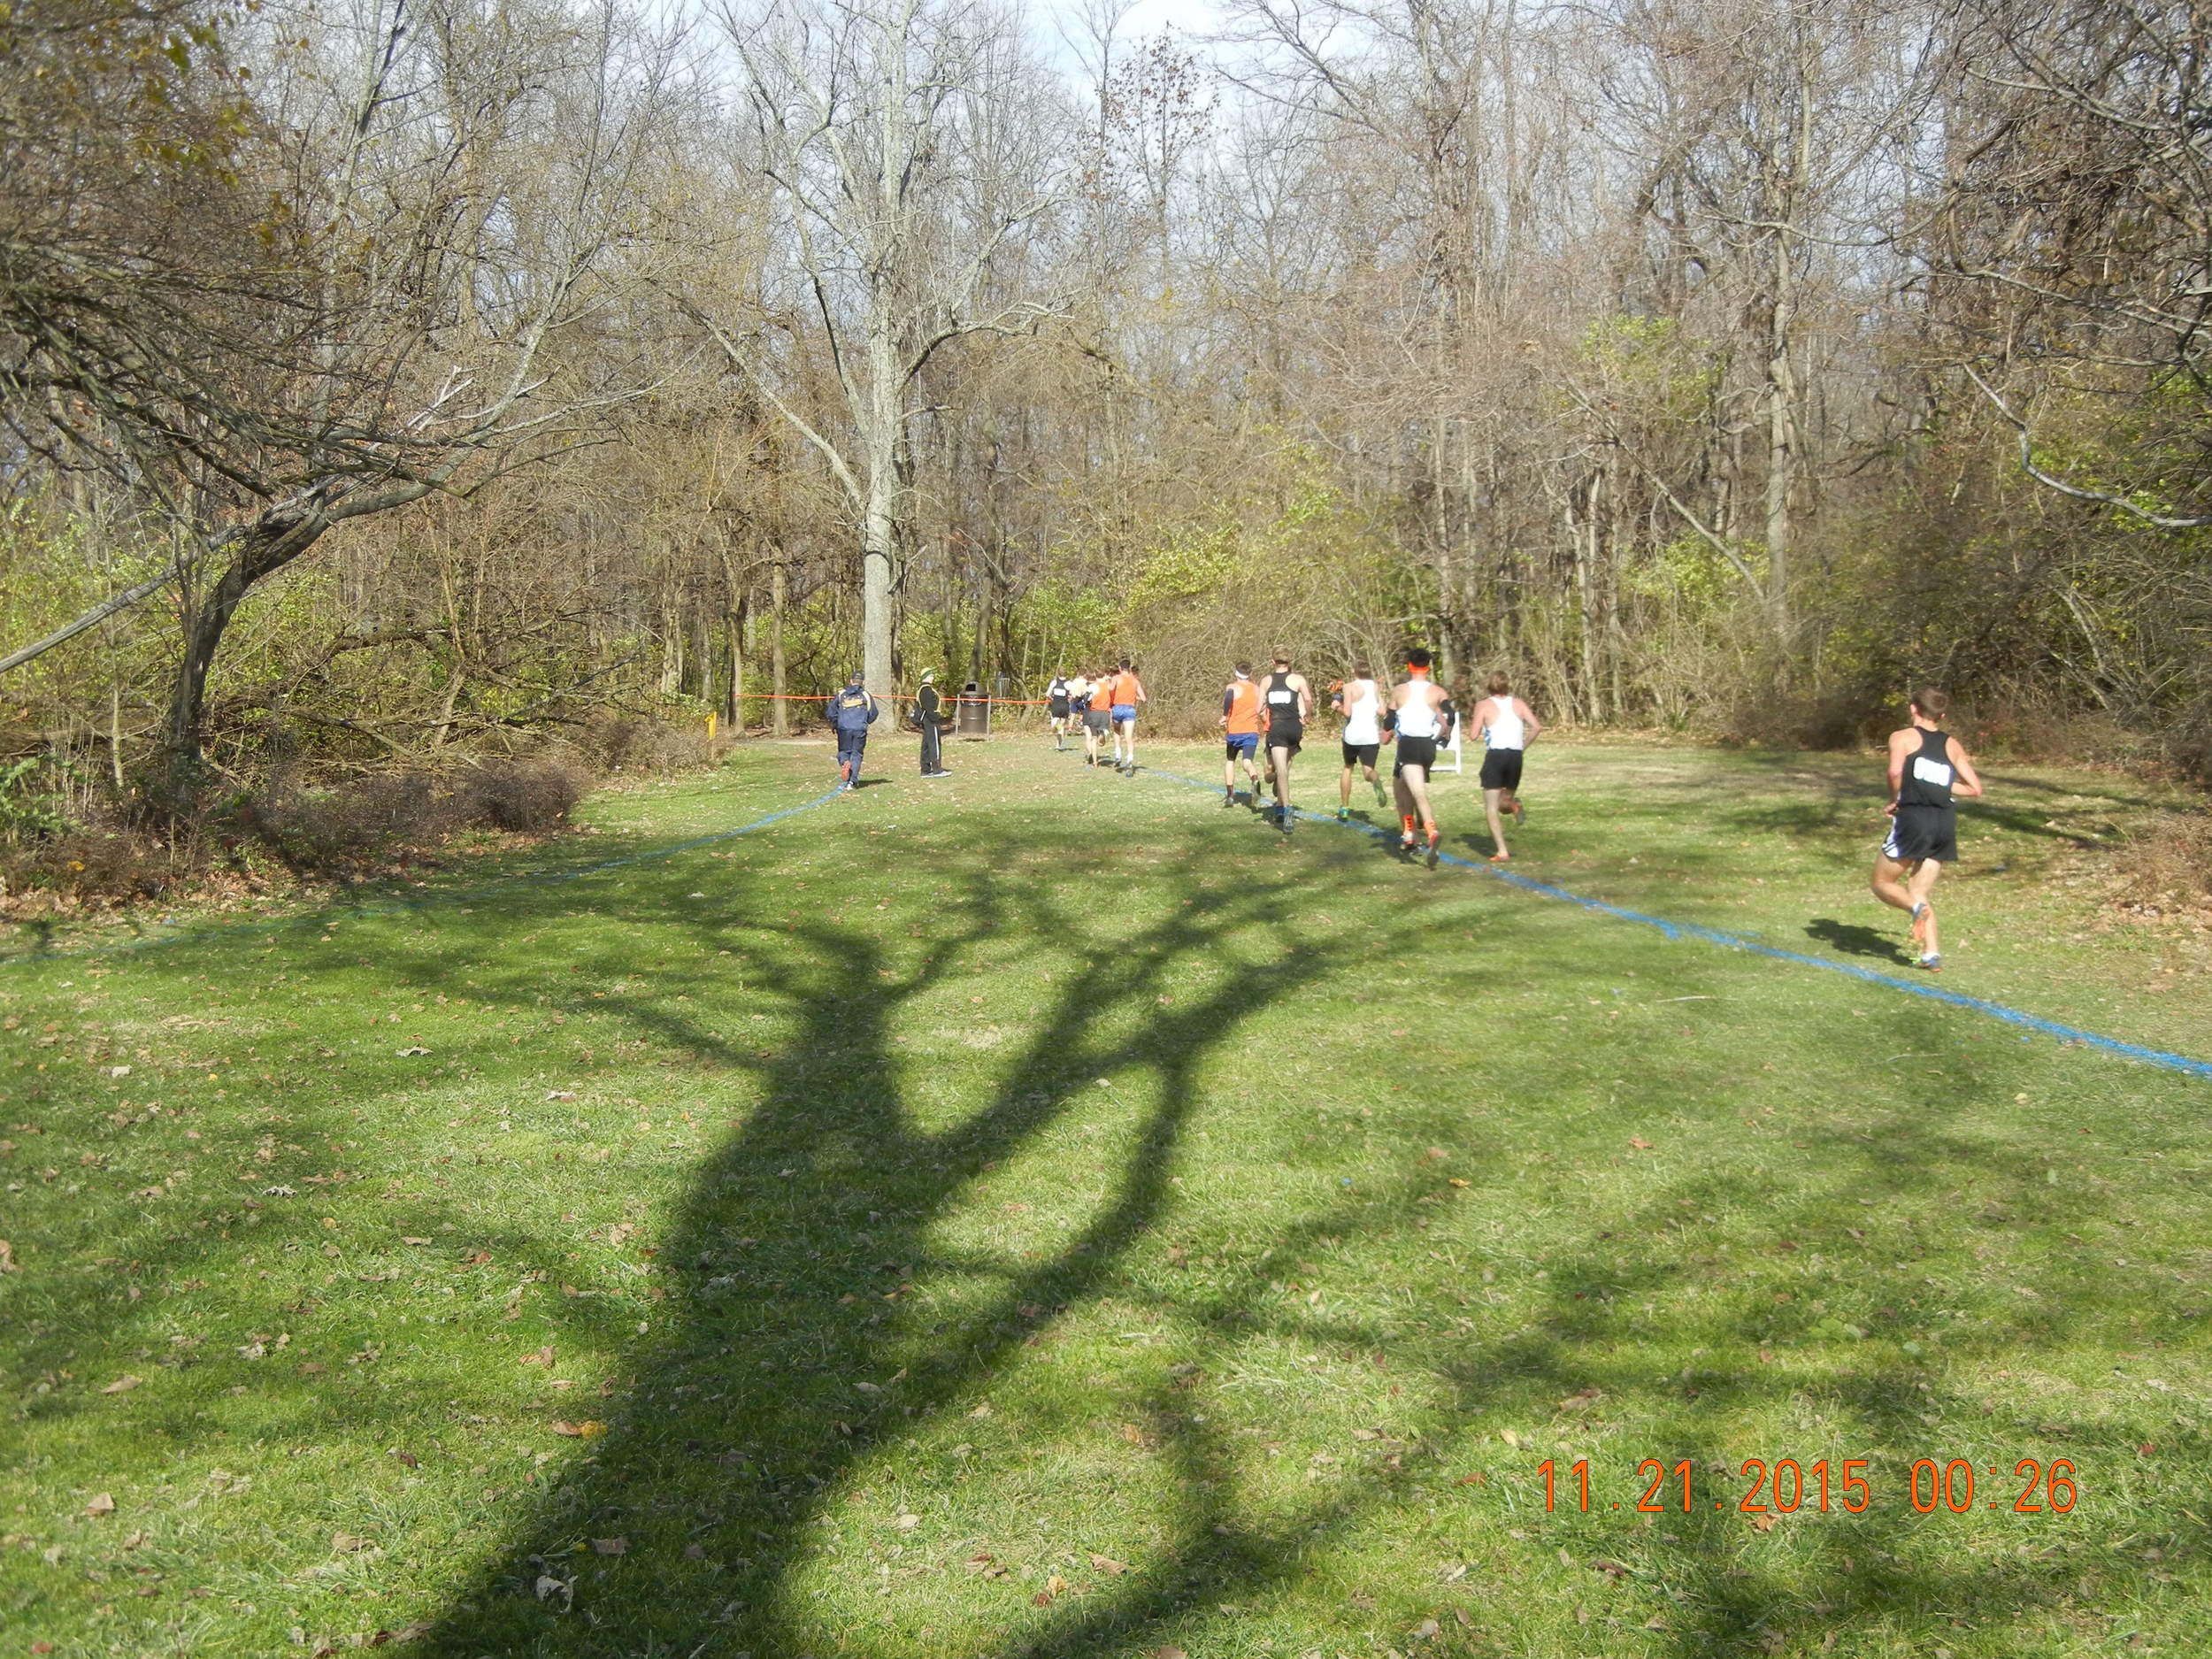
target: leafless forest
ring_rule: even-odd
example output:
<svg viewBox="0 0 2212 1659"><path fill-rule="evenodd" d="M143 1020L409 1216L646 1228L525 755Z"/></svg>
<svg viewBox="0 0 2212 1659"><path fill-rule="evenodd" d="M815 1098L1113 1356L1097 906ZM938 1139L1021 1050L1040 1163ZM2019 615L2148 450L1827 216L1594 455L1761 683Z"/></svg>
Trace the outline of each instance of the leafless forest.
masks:
<svg viewBox="0 0 2212 1659"><path fill-rule="evenodd" d="M2205 310L2212 293L2212 18L2182 0L1227 0L1208 37L1133 34L1117 0L1047 13L979 0L19 0L0 24L0 401L11 487L0 540L0 811L19 841L89 822L173 821L288 778L467 764L561 740L605 758L650 733L780 722L769 693L820 692L857 665L885 692L928 668L1033 690L1055 670L1135 652L1164 714L1205 706L1228 659L1283 640L1317 680L1423 641L1458 675L1503 665L1563 721L1832 743L1880 724L1909 677L1949 684L1993 743L2108 745L2200 766L2212 739Z"/></svg>

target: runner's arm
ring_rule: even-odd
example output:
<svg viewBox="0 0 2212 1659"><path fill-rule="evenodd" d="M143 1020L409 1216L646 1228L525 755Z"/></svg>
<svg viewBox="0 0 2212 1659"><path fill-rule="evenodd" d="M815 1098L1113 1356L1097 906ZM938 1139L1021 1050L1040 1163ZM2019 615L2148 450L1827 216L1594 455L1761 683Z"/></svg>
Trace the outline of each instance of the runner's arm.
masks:
<svg viewBox="0 0 2212 1659"><path fill-rule="evenodd" d="M1984 793L1983 783L1972 764L1962 744L1954 736L1947 740L1950 757L1955 771L1955 793L1970 797L1980 797Z"/></svg>

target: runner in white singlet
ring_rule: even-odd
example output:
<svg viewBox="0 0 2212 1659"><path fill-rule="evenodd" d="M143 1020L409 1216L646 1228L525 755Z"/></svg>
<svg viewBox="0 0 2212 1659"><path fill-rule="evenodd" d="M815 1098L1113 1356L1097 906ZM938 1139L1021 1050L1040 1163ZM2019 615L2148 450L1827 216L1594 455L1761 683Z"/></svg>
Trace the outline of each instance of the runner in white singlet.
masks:
<svg viewBox="0 0 2212 1659"><path fill-rule="evenodd" d="M1525 815L1517 795L1525 752L1541 732L1542 725L1526 703L1512 694L1509 678L1502 672L1492 673L1486 683L1487 695L1477 706L1471 717L1485 738L1486 748L1480 780L1494 848L1491 863L1506 863L1511 856L1502 829L1503 814L1510 812L1518 820Z"/></svg>
<svg viewBox="0 0 2212 1659"><path fill-rule="evenodd" d="M1382 735L1383 692L1364 662L1355 664L1352 679L1339 687L1333 703L1345 721L1340 736L1342 760L1338 819L1348 820L1355 766L1360 767L1375 792L1378 807L1386 805L1389 798L1379 781L1377 768Z"/></svg>

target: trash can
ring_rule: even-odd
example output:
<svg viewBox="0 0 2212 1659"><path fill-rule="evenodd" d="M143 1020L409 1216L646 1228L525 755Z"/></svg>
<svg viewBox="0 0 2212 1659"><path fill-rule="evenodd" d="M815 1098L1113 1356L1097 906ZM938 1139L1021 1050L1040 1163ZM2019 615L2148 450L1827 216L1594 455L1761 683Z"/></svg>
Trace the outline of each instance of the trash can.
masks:
<svg viewBox="0 0 2212 1659"><path fill-rule="evenodd" d="M958 698L956 712L956 737L964 740L987 740L990 733L990 702L980 691L976 683L972 681L964 687Z"/></svg>

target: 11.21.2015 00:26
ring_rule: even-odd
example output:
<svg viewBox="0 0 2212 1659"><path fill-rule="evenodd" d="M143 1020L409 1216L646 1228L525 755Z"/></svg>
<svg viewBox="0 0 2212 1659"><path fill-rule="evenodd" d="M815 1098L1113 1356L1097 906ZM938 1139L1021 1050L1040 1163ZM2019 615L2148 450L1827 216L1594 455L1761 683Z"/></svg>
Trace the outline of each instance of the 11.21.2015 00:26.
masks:
<svg viewBox="0 0 2212 1659"><path fill-rule="evenodd" d="M1976 1465L1969 1459L1920 1458L1903 1470L1885 1465L1874 1473L1875 1460L1745 1459L1734 1474L1742 1486L1732 1507L1751 1515L1831 1512L1863 1513L1878 1501L1901 1494L1916 1512L1965 1514L1978 1508L2023 1514L2068 1513L2078 1497L2074 1464L2068 1460L2019 1459L2008 1475L1996 1464ZM1637 1464L1632 1509L1647 1513L1692 1513L1700 1507L1694 1459L1668 1463L1648 1458ZM1581 1458L1561 1468L1547 1458L1535 1471L1544 1483L1545 1509L1589 1512L1593 1507L1589 1460ZM1729 1479L1726 1464L1708 1465L1708 1476ZM1599 1509L1622 1509L1626 1500L1600 1500ZM1731 1508L1726 1495L1711 1498L1710 1509Z"/></svg>

